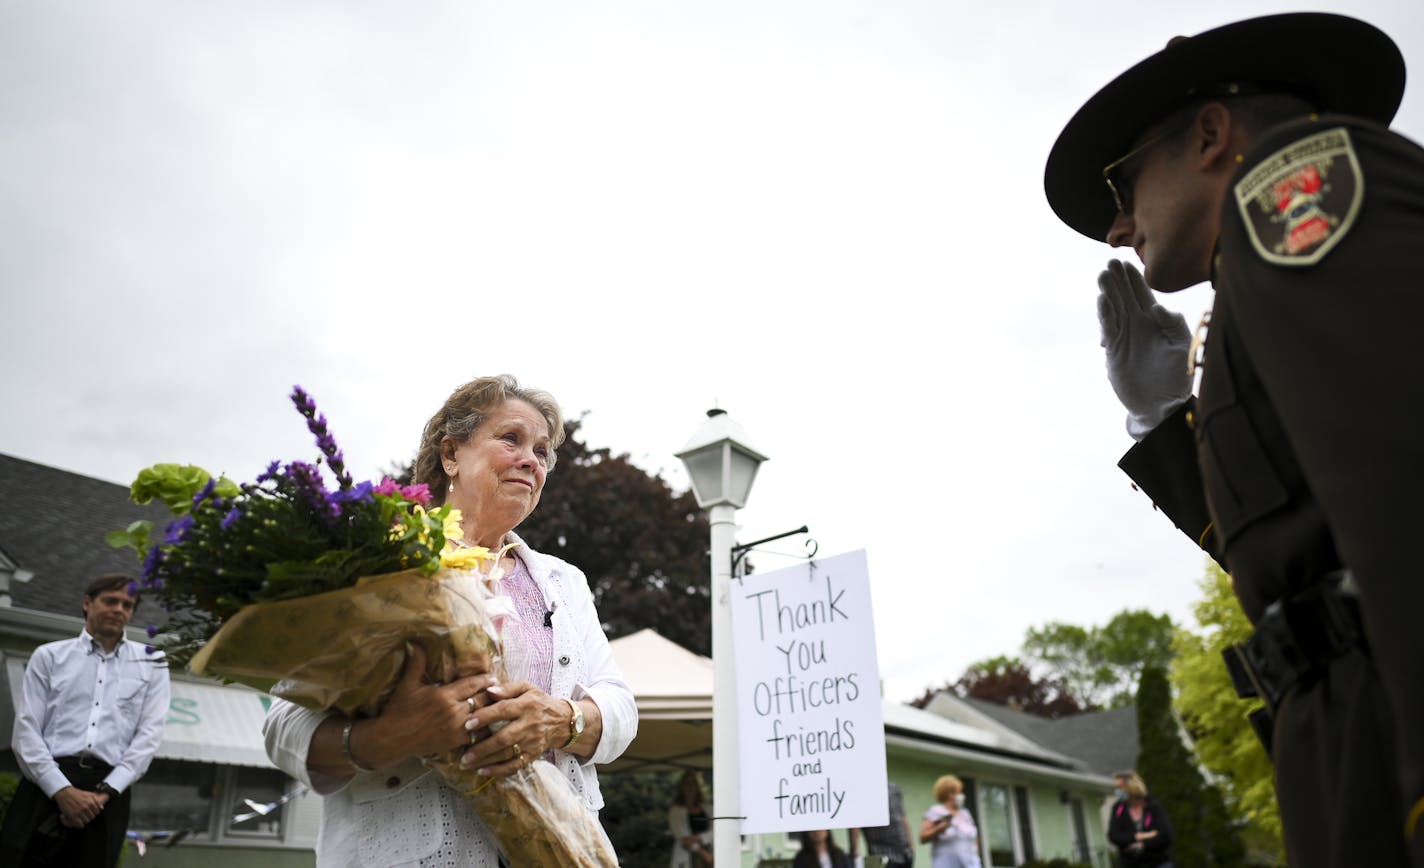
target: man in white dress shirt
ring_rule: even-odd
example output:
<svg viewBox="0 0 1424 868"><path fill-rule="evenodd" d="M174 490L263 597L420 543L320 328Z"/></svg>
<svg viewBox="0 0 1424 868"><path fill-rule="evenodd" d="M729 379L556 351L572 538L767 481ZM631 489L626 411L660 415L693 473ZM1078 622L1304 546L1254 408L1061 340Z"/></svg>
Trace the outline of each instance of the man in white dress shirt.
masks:
<svg viewBox="0 0 1424 868"><path fill-rule="evenodd" d="M86 625L77 638L48 643L38 648L28 662L11 744L23 776L0 832L0 865L28 868L52 867L112 868L118 860L127 828L131 785L144 774L160 742L169 703L168 664L161 653L125 639L124 632L138 602L137 584L129 577L115 574L99 577L87 587L82 602Z"/></svg>

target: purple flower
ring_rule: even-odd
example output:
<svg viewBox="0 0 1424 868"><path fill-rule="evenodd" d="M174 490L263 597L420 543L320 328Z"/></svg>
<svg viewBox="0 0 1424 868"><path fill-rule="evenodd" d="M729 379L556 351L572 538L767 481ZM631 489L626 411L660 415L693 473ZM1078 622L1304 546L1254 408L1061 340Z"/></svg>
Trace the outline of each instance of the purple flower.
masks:
<svg viewBox="0 0 1424 868"><path fill-rule="evenodd" d="M164 555L160 546L156 545L150 548L144 560L142 568L142 575L146 582L147 586L152 587L154 578L156 574L161 567L164 559Z"/></svg>
<svg viewBox="0 0 1424 868"><path fill-rule="evenodd" d="M267 467L265 471L256 478L256 484L260 485L262 483L270 480L274 480L279 476L280 468L280 461L273 460Z"/></svg>
<svg viewBox="0 0 1424 868"><path fill-rule="evenodd" d="M322 484L318 470L315 466L304 462L292 462L286 466L286 476L293 484L297 491L305 500L307 504L317 515L333 518L339 517L340 512L339 506L331 500L329 493Z"/></svg>
<svg viewBox="0 0 1424 868"><path fill-rule="evenodd" d="M290 397L298 409L305 415L309 415L315 412L315 403L308 393L296 384Z"/></svg>
<svg viewBox="0 0 1424 868"><path fill-rule="evenodd" d="M364 481L351 488L342 490L333 494L331 499L337 503L358 502L370 502L373 498L373 485L368 481Z"/></svg>
<svg viewBox="0 0 1424 868"><path fill-rule="evenodd" d="M308 420L308 428L316 437L318 447L326 458L341 489L350 489L353 482L344 465L344 457L329 430L325 415L317 413L315 402L300 386L295 386L291 398L295 406Z"/></svg>
<svg viewBox="0 0 1424 868"><path fill-rule="evenodd" d="M137 581L130 581L126 586L126 593L132 597L137 597L139 594L139 585Z"/></svg>
<svg viewBox="0 0 1424 868"><path fill-rule="evenodd" d="M152 645L145 645L145 654L152 655L157 649Z"/></svg>
<svg viewBox="0 0 1424 868"><path fill-rule="evenodd" d="M198 506L212 495L216 485L216 477L209 477L208 481L204 487L194 496L192 502L194 507Z"/></svg>
<svg viewBox="0 0 1424 868"><path fill-rule="evenodd" d="M324 414L319 414L308 421L308 429L315 435L318 448L325 454L330 455L337 451L337 445L328 428L328 423Z"/></svg>
<svg viewBox="0 0 1424 868"><path fill-rule="evenodd" d="M155 638L158 632L158 627L152 624L148 624L146 628L147 635L150 639Z"/></svg>
<svg viewBox="0 0 1424 868"><path fill-rule="evenodd" d="M176 519L168 524L165 530L164 545L175 545L183 541L194 522L194 517L190 514Z"/></svg>
<svg viewBox="0 0 1424 868"><path fill-rule="evenodd" d="M220 528L225 531L230 529L237 521L241 516L241 510L235 506L229 510L220 522Z"/></svg>

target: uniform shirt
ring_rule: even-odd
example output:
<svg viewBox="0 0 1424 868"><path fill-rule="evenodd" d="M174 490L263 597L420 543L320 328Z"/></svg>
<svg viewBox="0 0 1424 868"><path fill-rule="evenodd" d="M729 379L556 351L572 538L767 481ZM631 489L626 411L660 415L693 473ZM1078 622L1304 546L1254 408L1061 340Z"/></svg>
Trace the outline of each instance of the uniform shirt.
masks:
<svg viewBox="0 0 1424 868"><path fill-rule="evenodd" d="M144 646L121 639L111 655L84 629L77 638L40 645L28 662L23 683L23 700L15 720L12 745L20 770L50 798L70 783L56 763L56 757L90 755L114 767L104 781L121 793L145 773L160 742L170 697L167 662L160 651L147 652Z"/></svg>
<svg viewBox="0 0 1424 868"><path fill-rule="evenodd" d="M1424 439L1419 436L1420 396L1424 394L1424 354L1419 353L1417 322L1424 306L1424 149L1384 127L1358 118L1325 115L1289 122L1265 131L1242 162L1224 203L1213 281L1217 292L1205 348L1199 395L1130 451L1120 464L1161 509L1230 573L1244 612L1255 623L1267 607L1348 566L1356 584L1369 655L1349 654L1283 701L1273 728L1278 791L1291 865L1403 864L1401 830L1424 809L1424 586L1419 579L1419 537L1424 518L1418 483L1424 478ZM1424 865L1424 822L1412 827L1416 865Z"/></svg>

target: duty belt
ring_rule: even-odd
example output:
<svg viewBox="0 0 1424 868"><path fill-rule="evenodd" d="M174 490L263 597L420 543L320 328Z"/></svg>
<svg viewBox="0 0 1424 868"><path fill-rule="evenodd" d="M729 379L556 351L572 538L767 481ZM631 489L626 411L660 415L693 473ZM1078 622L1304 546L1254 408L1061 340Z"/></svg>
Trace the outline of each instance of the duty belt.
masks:
<svg viewBox="0 0 1424 868"><path fill-rule="evenodd" d="M1240 698L1262 698L1266 707L1252 712L1248 718L1269 755L1273 718L1282 701L1294 690L1314 682L1330 662L1355 648L1368 651L1362 626L1356 592L1348 570L1333 572L1318 584L1269 605L1257 623L1252 638L1222 651L1235 690Z"/></svg>

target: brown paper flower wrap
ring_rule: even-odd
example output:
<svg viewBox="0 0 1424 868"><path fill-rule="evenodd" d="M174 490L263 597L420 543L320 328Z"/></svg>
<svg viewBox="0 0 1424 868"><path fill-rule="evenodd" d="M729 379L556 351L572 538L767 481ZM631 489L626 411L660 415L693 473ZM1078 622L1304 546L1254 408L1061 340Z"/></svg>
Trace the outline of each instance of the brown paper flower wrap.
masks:
<svg viewBox="0 0 1424 868"><path fill-rule="evenodd" d="M492 671L505 679L495 603L484 577L477 570L444 568L432 574L418 569L360 579L354 587L291 600L245 606L190 661L191 670L247 684L315 710L335 709L351 717L374 717L388 698L405 664L407 643L418 643L427 653L426 677L442 684L460 677ZM463 748L425 758L454 788L464 793L513 865L525 868L565 867L614 868L618 862L600 826L554 765L539 759L507 778L486 778L458 767Z"/></svg>

